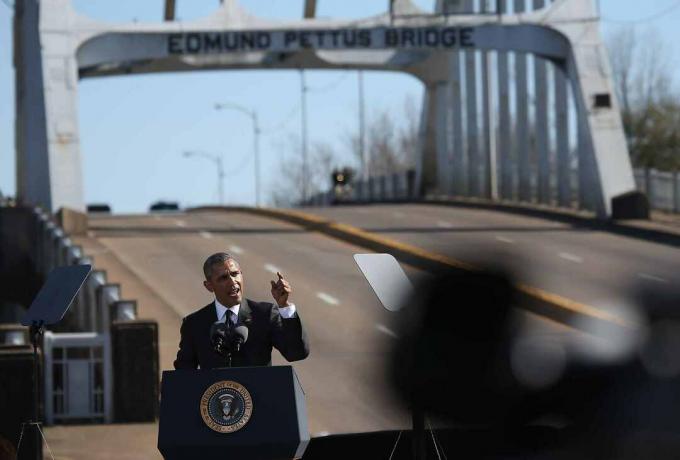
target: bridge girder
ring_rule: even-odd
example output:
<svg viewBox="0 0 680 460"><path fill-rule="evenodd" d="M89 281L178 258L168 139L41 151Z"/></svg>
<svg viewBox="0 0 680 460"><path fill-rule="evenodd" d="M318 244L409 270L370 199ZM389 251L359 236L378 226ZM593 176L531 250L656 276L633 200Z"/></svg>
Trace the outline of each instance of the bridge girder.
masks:
<svg viewBox="0 0 680 460"><path fill-rule="evenodd" d="M450 16L426 15L408 0L393 0L390 13L357 21L345 21L308 18L290 22L274 22L255 17L240 6L237 0L225 0L212 16L195 21L146 24L107 24L77 15L68 0L43 0L23 3L27 11L17 24L17 88L22 96L18 99L17 120L18 191L21 199L51 209L67 206L84 209L76 111L78 78L120 74L226 68L341 68L394 70L413 74L425 84L428 100L423 113L423 136L421 158L420 179L424 185L437 183L437 169L451 148L449 132L450 127L451 55L468 45L462 31L473 36L474 49L531 53L553 61L572 82L582 135L580 143L592 168L589 186L596 190L594 201L598 216L610 217L613 198L636 190L609 69L597 26L592 0L558 0L550 7L530 13L502 15L500 21L484 16L463 14ZM450 47L433 47L411 38L396 47L387 37L405 37L404 30L413 35L431 30L442 37L444 29L457 36ZM235 40L248 30L264 34L266 46L234 52L214 49L215 44ZM362 36L356 40L367 40L371 45L357 51L357 45L333 44L332 33L345 30ZM608 107L592 106L596 95L608 95L611 102ZM305 3L305 15L315 7L315 1ZM330 31L324 43L318 31ZM45 125L38 123L40 113L44 114ZM34 181L36 171L42 180Z"/></svg>

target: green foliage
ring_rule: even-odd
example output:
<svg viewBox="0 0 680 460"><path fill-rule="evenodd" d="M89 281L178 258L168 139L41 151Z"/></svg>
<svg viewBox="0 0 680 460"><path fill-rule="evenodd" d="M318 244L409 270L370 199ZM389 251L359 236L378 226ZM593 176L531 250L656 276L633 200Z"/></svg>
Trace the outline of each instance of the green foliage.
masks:
<svg viewBox="0 0 680 460"><path fill-rule="evenodd" d="M617 30L608 40L608 48L625 131L627 137L631 159L635 167L650 168L661 170L680 170L680 93L676 87L670 65L672 61L668 44L662 40L655 29L638 32L632 27Z"/></svg>
<svg viewBox="0 0 680 460"><path fill-rule="evenodd" d="M652 102L623 114L624 127L627 137L632 161L636 167L651 168L662 170L680 170L680 103L672 99L659 102Z"/></svg>

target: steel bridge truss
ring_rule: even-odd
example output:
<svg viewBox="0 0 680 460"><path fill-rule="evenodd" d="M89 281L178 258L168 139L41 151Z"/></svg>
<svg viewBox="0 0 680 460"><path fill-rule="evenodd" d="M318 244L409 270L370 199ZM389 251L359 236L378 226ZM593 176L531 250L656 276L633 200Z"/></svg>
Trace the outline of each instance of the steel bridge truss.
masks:
<svg viewBox="0 0 680 460"><path fill-rule="evenodd" d="M76 13L69 0L16 1L15 28L17 186L19 200L51 210L63 207L84 210L84 199L77 108L78 79L98 76L223 69L338 69L391 70L412 74L425 85L425 101L422 114L417 182L421 192L480 197L590 209L603 219L647 213L636 189L607 56L602 40L593 0L557 0L548 6L543 0L514 0L514 12L506 12L503 0L499 14L490 14L471 0L439 2L437 15L423 13L408 0L393 0L386 14L354 21L305 18L296 21L274 22L253 16L233 0L225 0L210 17L187 22L112 24L99 22Z"/></svg>

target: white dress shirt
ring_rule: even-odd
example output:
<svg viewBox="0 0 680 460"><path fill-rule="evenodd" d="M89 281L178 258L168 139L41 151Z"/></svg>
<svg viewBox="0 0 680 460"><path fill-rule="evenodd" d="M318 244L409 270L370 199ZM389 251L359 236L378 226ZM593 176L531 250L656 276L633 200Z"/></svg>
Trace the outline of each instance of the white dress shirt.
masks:
<svg viewBox="0 0 680 460"><path fill-rule="evenodd" d="M215 298L215 302L216 314L219 322L226 322L226 311L229 310L233 312L237 319L240 308L240 304L238 304L228 308L222 304ZM296 312L296 308L294 304L284 307L278 307L282 318L287 319L294 317Z"/></svg>

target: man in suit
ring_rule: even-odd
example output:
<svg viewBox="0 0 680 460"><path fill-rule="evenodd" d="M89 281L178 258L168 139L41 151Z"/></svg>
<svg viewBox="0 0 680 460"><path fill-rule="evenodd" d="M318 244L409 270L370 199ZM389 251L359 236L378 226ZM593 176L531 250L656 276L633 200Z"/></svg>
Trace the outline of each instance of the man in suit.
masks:
<svg viewBox="0 0 680 460"><path fill-rule="evenodd" d="M252 301L243 297L244 281L239 264L231 255L224 253L216 253L207 258L203 267L205 278L204 287L215 295L215 301L184 318L180 331L181 337L178 354L173 366L177 369L208 369L225 367L225 359L213 350L210 334L211 326L218 321L233 327L242 325L248 328L248 339L232 357L232 366L264 366L271 365L271 351L274 346L289 361L304 360L310 352L307 338L295 305L289 301L289 296L292 291L289 283L277 272L278 281L271 281L271 292L276 304Z"/></svg>

